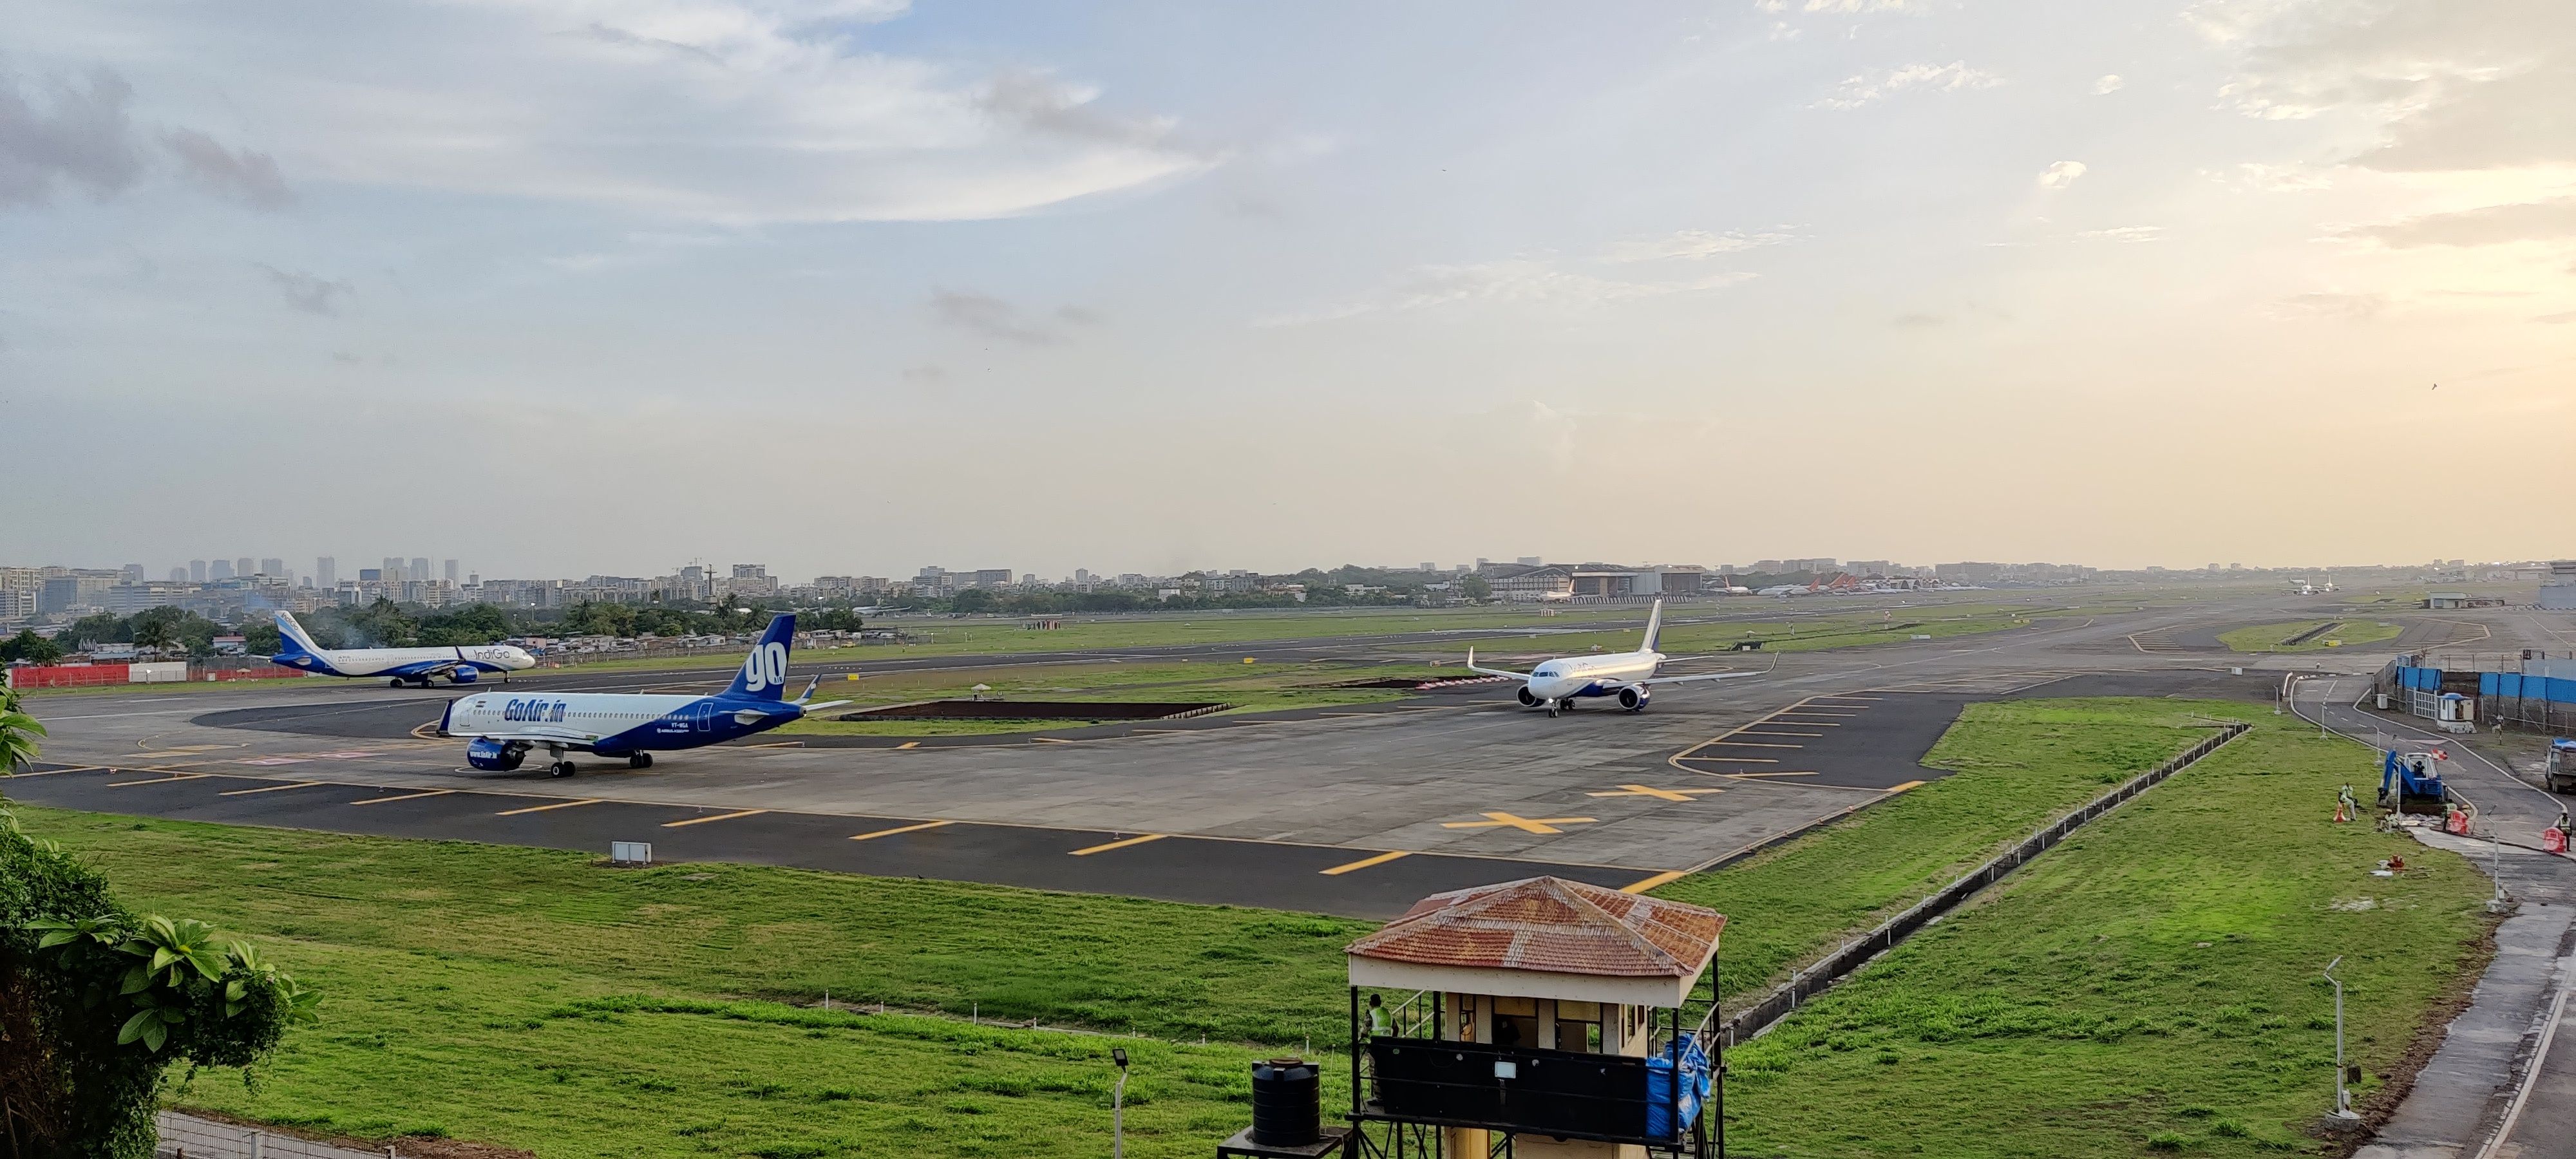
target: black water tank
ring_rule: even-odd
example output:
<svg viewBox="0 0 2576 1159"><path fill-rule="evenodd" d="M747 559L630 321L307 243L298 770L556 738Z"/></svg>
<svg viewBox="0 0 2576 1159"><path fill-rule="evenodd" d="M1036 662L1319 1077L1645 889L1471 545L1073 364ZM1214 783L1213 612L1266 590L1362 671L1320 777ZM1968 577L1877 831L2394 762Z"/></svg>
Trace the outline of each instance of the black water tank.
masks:
<svg viewBox="0 0 2576 1159"><path fill-rule="evenodd" d="M1314 1144L1320 1137L1320 1079L1316 1066L1298 1059L1276 1059L1252 1064L1253 1143L1274 1147L1293 1147Z"/></svg>

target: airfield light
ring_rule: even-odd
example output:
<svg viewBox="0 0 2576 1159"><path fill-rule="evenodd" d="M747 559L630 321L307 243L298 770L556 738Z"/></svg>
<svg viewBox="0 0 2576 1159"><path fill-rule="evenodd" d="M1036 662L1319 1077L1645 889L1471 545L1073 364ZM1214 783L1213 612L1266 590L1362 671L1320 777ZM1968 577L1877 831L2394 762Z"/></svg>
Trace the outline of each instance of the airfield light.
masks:
<svg viewBox="0 0 2576 1159"><path fill-rule="evenodd" d="M1129 1074L1129 1056L1123 1047L1112 1047L1111 1056L1120 1073L1113 1091L1113 1159L1123 1159L1123 1090Z"/></svg>
<svg viewBox="0 0 2576 1159"><path fill-rule="evenodd" d="M2334 986L2336 1018L2336 1063L2337 1108L2331 1117L2340 1120L2350 1120L2359 1118L2350 1108L2350 1097L2347 1083L2353 1074L2345 1064L2344 1043L2344 1009L2343 988L2341 982L2333 977L2332 970L2340 964L2340 954L2323 970L2323 976Z"/></svg>

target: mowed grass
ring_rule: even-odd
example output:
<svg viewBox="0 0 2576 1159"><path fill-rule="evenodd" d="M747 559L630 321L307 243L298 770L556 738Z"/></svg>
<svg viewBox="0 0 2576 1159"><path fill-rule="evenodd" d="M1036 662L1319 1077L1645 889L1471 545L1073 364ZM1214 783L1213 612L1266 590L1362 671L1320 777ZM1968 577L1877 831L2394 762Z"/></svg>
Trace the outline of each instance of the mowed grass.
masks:
<svg viewBox="0 0 2576 1159"><path fill-rule="evenodd" d="M1096 663L888 674L828 683L829 698L856 700L848 709L828 710L823 719L800 721L778 730L785 735L875 735L898 736L964 735L1053 730L1083 726L1080 720L838 720L837 715L873 706L984 695L1009 700L1064 702L1208 702L1229 705L1219 715L1387 702L1407 696L1404 690L1334 688L1332 684L1357 680L1402 677L1439 678L1471 675L1463 669L1448 670L1418 665L1297 664L1172 661L1159 663Z"/></svg>
<svg viewBox="0 0 2576 1159"><path fill-rule="evenodd" d="M2329 822L2335 787L2369 773L2364 749L2318 738L2246 706L2210 704L2202 710L2249 719L2256 730L2092 826L1731 1056L1730 1153L1766 1157L1905 1155L2123 1157L2175 1152L2216 1157L2333 1150L2306 1130L2332 1104L2333 1000L2319 973L2338 954L2347 991L2348 1045L2365 1071L2368 1102L2441 995L2467 985L2479 960L2487 882L2462 859L2365 826ZM2394 853L2412 867L2402 878L2372 878L2370 869Z"/></svg>
<svg viewBox="0 0 2576 1159"><path fill-rule="evenodd" d="M528 1148L543 1156L1107 1154L1108 1047L1136 1052L1129 1144L1135 1155L1196 1155L1248 1121L1248 1060L1345 1034L1340 948L1369 924L1297 914L730 865L604 870L580 854L457 843L387 840L19 808L25 827L94 859L138 910L195 916L259 941L275 960L326 992L325 1024L295 1033L251 1092L231 1073L202 1074L181 1103L371 1139L434 1132ZM961 1025L969 1016L1146 1034L1136 1040ZM816 1006L827 989L836 1005L890 1003L894 1016L823 1014Z"/></svg>
<svg viewBox="0 0 2576 1159"><path fill-rule="evenodd" d="M1730 916L1723 949L1723 991L1730 996L1762 992L1844 940L1928 895L2053 819L2197 743L2215 727L2194 707L2173 702L2110 699L1972 703L1926 758L1927 764L1956 771L1793 842L1712 873L1694 875L1653 891L1656 895L1710 906Z"/></svg>
<svg viewBox="0 0 2576 1159"><path fill-rule="evenodd" d="M2398 624L2365 619L2343 621L2316 619L2289 623L2269 624L2236 629L2219 635L2218 639L2232 650L2240 652L2300 652L2324 650L2330 647L2350 647L2395 639L2404 629ZM2290 638L2330 623L2341 625L2298 644L2286 643Z"/></svg>

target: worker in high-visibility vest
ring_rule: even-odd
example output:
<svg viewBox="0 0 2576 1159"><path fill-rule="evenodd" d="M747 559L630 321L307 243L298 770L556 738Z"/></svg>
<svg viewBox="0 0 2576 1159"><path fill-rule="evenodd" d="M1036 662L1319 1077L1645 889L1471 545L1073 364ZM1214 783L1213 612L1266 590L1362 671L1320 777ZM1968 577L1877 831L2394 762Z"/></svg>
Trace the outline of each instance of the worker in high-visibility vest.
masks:
<svg viewBox="0 0 2576 1159"><path fill-rule="evenodd" d="M2339 788L2334 821L2338 823L2349 822L2357 816L2357 801L2352 786L2347 783Z"/></svg>

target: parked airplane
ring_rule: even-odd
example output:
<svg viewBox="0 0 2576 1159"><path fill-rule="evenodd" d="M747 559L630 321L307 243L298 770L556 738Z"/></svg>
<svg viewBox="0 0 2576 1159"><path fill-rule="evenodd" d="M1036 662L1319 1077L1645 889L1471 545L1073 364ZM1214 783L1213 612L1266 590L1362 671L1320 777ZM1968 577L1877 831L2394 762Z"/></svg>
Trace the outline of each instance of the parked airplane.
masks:
<svg viewBox="0 0 2576 1159"><path fill-rule="evenodd" d="M1732 672L1674 676L1654 675L1666 656L1656 650L1663 604L1655 600L1640 648L1632 652L1551 659L1540 664L1529 674L1476 666L1471 647L1466 667L1480 674L1513 677L1525 681L1516 698L1526 707L1545 707L1551 717L1572 708L1574 699L1585 697L1616 697L1620 705L1631 712L1641 712L1650 701L1652 686L1755 676L1761 672Z"/></svg>
<svg viewBox="0 0 2576 1159"><path fill-rule="evenodd" d="M651 752L697 748L765 731L848 701L810 702L820 678L816 677L797 701L785 700L783 691L796 616L775 616L726 691L710 696L609 693L564 693L518 697L494 691L452 700L438 727L442 736L471 738L466 757L473 768L489 771L517 770L530 751L542 748L549 754L551 775L570 776L575 770L566 753L583 752L627 760L630 768L651 768Z"/></svg>
<svg viewBox="0 0 2576 1159"><path fill-rule="evenodd" d="M317 674L355 678L388 677L390 686L399 687L408 682L422 688L429 688L434 678L443 677L457 685L475 683L483 673L505 674L534 667L534 657L518 647L506 645L447 647L324 649L317 645L290 613L279 611L273 617L281 636L281 652L268 658L274 663Z"/></svg>

